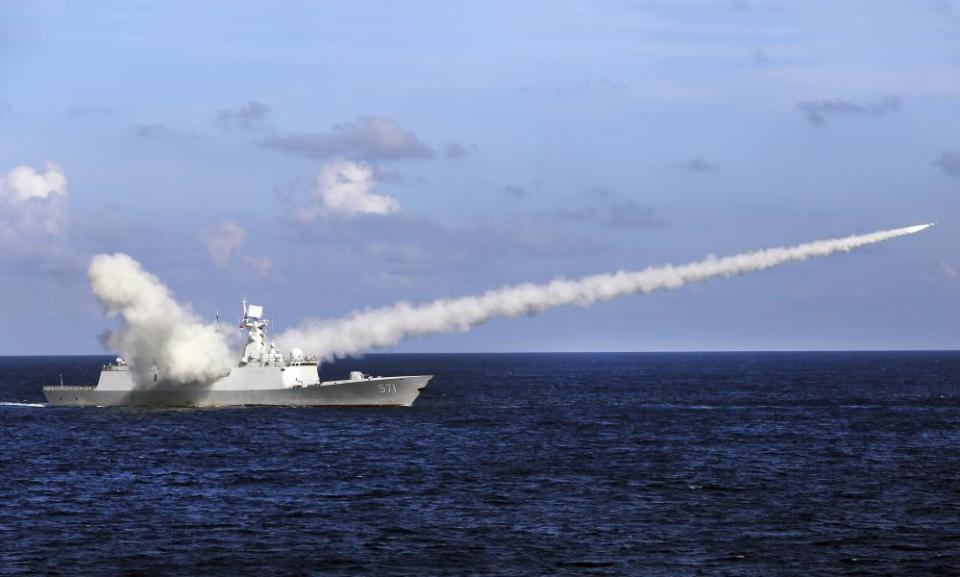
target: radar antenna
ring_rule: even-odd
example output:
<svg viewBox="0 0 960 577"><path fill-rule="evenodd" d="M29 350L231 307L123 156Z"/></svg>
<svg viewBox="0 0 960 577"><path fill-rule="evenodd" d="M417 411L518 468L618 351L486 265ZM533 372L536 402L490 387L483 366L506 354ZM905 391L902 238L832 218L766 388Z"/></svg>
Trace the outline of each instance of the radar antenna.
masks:
<svg viewBox="0 0 960 577"><path fill-rule="evenodd" d="M273 343L267 344L266 331L271 322L264 317L262 306L249 303L244 298L242 302L243 310L243 316L240 322L240 329L247 329L247 342L240 360L241 367L250 363L258 363L262 365L274 364L282 361L282 356Z"/></svg>

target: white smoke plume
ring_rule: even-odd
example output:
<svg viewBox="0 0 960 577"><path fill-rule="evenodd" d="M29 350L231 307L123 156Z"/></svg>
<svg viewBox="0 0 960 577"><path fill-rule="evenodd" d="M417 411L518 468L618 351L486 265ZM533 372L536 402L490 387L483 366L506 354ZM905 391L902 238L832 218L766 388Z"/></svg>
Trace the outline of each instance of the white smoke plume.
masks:
<svg viewBox="0 0 960 577"><path fill-rule="evenodd" d="M406 337L467 330L494 317L512 318L522 315L534 315L550 308L565 305L585 306L623 296L678 288L690 283L762 270L783 264L850 250L922 231L932 225L925 224L836 239L818 241L791 247L772 248L721 258L710 256L703 260L680 266L668 265L636 271L621 271L584 277L578 280L558 279L543 285L527 284L491 290L477 296L438 300L417 306L402 302L392 306L356 312L340 320L309 320L279 335L278 342L286 348L301 347L327 360L353 355L371 348L390 347Z"/></svg>
<svg viewBox="0 0 960 577"><path fill-rule="evenodd" d="M159 379L178 383L207 384L228 374L235 363L225 336L216 326L204 323L189 309L176 302L168 289L153 275L145 271L138 262L126 254L98 254L91 259L88 272L91 288L110 316L119 316L122 321L121 329L108 337L107 344L128 362L137 384L146 385L153 382L153 367L157 367Z"/></svg>

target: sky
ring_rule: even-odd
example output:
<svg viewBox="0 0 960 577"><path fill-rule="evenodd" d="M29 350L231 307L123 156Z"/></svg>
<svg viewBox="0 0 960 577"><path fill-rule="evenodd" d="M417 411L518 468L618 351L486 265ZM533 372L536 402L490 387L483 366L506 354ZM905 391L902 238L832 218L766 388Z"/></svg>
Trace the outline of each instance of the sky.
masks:
<svg viewBox="0 0 960 577"><path fill-rule="evenodd" d="M672 291L547 312L532 318L492 321L467 333L410 338L391 350L401 352L957 349L960 286L960 0L846 1L677 0L244 2L0 1L0 296L5 306L0 354L102 354L102 334L116 326L91 293L86 271L93 254L126 252L158 277L200 317L236 323L242 297L262 305L279 330L309 318L336 318L364 308L472 294L507 285L644 267L935 221L938 227L876 247Z"/></svg>

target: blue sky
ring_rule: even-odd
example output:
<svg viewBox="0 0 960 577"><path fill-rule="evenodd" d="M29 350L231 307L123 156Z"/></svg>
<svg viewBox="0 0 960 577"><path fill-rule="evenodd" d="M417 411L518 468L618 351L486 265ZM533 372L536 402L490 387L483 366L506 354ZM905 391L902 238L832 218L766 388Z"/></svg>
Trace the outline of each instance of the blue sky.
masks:
<svg viewBox="0 0 960 577"><path fill-rule="evenodd" d="M358 308L468 294L508 284L640 267L932 221L941 225L925 233L862 251L670 292L488 324L466 334L410 339L396 351L668 350L957 348L954 314L960 304L960 121L960 2L946 0L818 2L572 0L568 2L163 2L0 2L0 175L5 179L0 197L0 295L7 305L0 354L100 353L98 336L112 326L89 291L85 270L92 254L127 251L203 316L236 316L241 295L264 304L281 329L305 317L337 317ZM34 197L17 196L8 176L19 167L67 179Z"/></svg>

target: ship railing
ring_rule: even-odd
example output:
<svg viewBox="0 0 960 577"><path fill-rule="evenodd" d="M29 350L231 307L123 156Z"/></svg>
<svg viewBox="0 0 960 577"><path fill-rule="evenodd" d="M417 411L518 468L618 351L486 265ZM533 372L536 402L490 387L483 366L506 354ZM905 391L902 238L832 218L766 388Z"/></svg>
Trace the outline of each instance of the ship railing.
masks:
<svg viewBox="0 0 960 577"><path fill-rule="evenodd" d="M316 355L311 355L305 354L295 358L291 356L288 357L287 364L290 366L306 365L310 365L319 364L320 358Z"/></svg>
<svg viewBox="0 0 960 577"><path fill-rule="evenodd" d="M61 391L71 391L92 390L96 387L88 386L65 385L52 385L42 387L46 390Z"/></svg>

